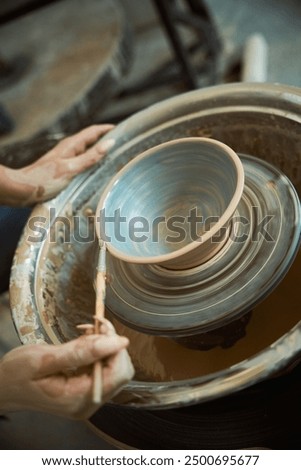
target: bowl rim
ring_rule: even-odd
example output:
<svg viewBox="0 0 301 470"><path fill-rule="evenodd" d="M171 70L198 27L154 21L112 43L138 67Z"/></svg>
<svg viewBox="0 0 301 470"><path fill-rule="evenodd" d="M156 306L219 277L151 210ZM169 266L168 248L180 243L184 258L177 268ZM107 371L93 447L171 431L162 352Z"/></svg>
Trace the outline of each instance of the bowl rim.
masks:
<svg viewBox="0 0 301 470"><path fill-rule="evenodd" d="M225 210L212 228L200 237L201 239L196 240L189 243L183 247L172 252L160 255L148 256L138 256L128 255L112 245L111 241L106 241L106 247L113 256L123 261L138 264L158 264L177 259L183 256L208 242L222 227L226 225L235 211L243 193L244 185L244 169L241 160L235 151L226 144L218 140L205 137L185 137L171 140L152 147L139 154L122 167L111 179L99 199L96 210L96 217L99 217L100 212L104 208L107 197L112 189L126 173L139 162L152 156L156 151L183 143L208 144L223 152L234 165L236 173L236 186L232 197ZM100 227L100 223L96 223L95 226L97 236L100 241L102 237Z"/></svg>

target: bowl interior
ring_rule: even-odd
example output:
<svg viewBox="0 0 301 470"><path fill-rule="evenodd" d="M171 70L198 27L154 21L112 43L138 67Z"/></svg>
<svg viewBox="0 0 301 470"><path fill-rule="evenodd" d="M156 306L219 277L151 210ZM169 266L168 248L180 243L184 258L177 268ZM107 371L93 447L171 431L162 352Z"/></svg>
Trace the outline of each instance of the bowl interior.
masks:
<svg viewBox="0 0 301 470"><path fill-rule="evenodd" d="M107 242L114 255L123 259L127 257L144 258L173 254L182 248L196 241L201 242L214 234L221 222L231 216L239 200L243 184L243 179L240 173L240 161L233 151L223 144L211 139L192 138L173 141L154 147L135 158L115 176L103 194L98 207L101 223L100 234Z"/></svg>

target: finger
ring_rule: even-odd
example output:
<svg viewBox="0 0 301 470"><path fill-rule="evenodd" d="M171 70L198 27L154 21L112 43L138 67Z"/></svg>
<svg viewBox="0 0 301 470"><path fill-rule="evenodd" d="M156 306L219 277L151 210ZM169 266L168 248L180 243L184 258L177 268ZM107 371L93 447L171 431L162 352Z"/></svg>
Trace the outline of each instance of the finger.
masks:
<svg viewBox="0 0 301 470"><path fill-rule="evenodd" d="M118 393L122 387L128 383L134 376L135 371L129 355L126 350L122 350L113 356L112 356L106 361L106 365L103 369L104 383L104 390L103 388L104 400L106 401L108 400Z"/></svg>
<svg viewBox="0 0 301 470"><path fill-rule="evenodd" d="M110 148L114 145L115 141L111 139L107 140L94 146L83 154L76 157L70 158L64 161L64 165L66 165L65 169L66 173L68 173L70 177L72 177L89 168L103 158L109 148Z"/></svg>
<svg viewBox="0 0 301 470"><path fill-rule="evenodd" d="M39 406L40 410L75 419L82 419L90 417L95 412L99 406L94 404L91 399L92 389L92 376L84 373L76 376L68 377L61 374L48 376L37 381L38 385L45 398L46 396L45 404L40 401Z"/></svg>
<svg viewBox="0 0 301 470"><path fill-rule="evenodd" d="M116 335L115 336L99 335L100 336L93 335L89 336L84 336L77 339L61 345L49 346L44 347L38 370L37 371L37 377L41 377L61 372L67 369L85 366L93 363L97 360L101 360L115 354L128 346L129 342L127 338Z"/></svg>
<svg viewBox="0 0 301 470"><path fill-rule="evenodd" d="M115 329L113 325L108 319L104 318L103 317L102 322L100 328L100 332L104 334L111 335L115 335L116 333Z"/></svg>
<svg viewBox="0 0 301 470"><path fill-rule="evenodd" d="M97 139L111 130L115 127L113 124L101 124L99 125L93 125L86 128L80 131L76 134L72 137L74 137L81 141L84 140L88 146L89 145L90 145L97 140Z"/></svg>
<svg viewBox="0 0 301 470"><path fill-rule="evenodd" d="M40 390L46 393L49 398L61 398L73 396L74 398L78 397L82 397L90 393L92 388L92 375L85 373L80 373L79 375L67 376L61 373L51 375L38 379L37 383L39 384Z"/></svg>
<svg viewBox="0 0 301 470"><path fill-rule="evenodd" d="M100 137L108 132L114 128L114 125L110 124L104 124L100 125L94 125L82 130L78 133L64 139L59 143L56 149L59 153L62 158L71 156L71 157L83 152L89 146L96 142Z"/></svg>

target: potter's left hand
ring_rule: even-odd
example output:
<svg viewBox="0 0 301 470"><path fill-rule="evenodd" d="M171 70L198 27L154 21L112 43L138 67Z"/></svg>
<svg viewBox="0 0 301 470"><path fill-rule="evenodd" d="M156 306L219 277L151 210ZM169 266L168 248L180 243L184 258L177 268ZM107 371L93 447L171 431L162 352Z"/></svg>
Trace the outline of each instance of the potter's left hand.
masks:
<svg viewBox="0 0 301 470"><path fill-rule="evenodd" d="M33 163L20 169L13 169L0 165L0 204L14 206L23 206L30 205L37 202L42 202L55 196L63 189L64 189L74 176L87 169L100 160L114 143L111 139L98 142L98 139L113 128L114 126L109 124L91 126L74 135L66 138L59 142L55 147Z"/></svg>

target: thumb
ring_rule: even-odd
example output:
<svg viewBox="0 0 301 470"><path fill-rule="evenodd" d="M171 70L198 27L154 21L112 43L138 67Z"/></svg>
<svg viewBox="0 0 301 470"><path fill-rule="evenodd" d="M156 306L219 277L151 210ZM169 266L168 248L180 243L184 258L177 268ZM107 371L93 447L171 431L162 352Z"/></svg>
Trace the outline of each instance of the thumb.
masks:
<svg viewBox="0 0 301 470"><path fill-rule="evenodd" d="M71 368L76 368L89 365L98 360L101 360L117 353L128 346L129 342L127 338L116 335L112 336L102 335L91 335L89 336L83 336L77 339L61 345L53 345L45 346L45 350L42 355L39 370L37 374L39 377L43 376L55 374Z"/></svg>

